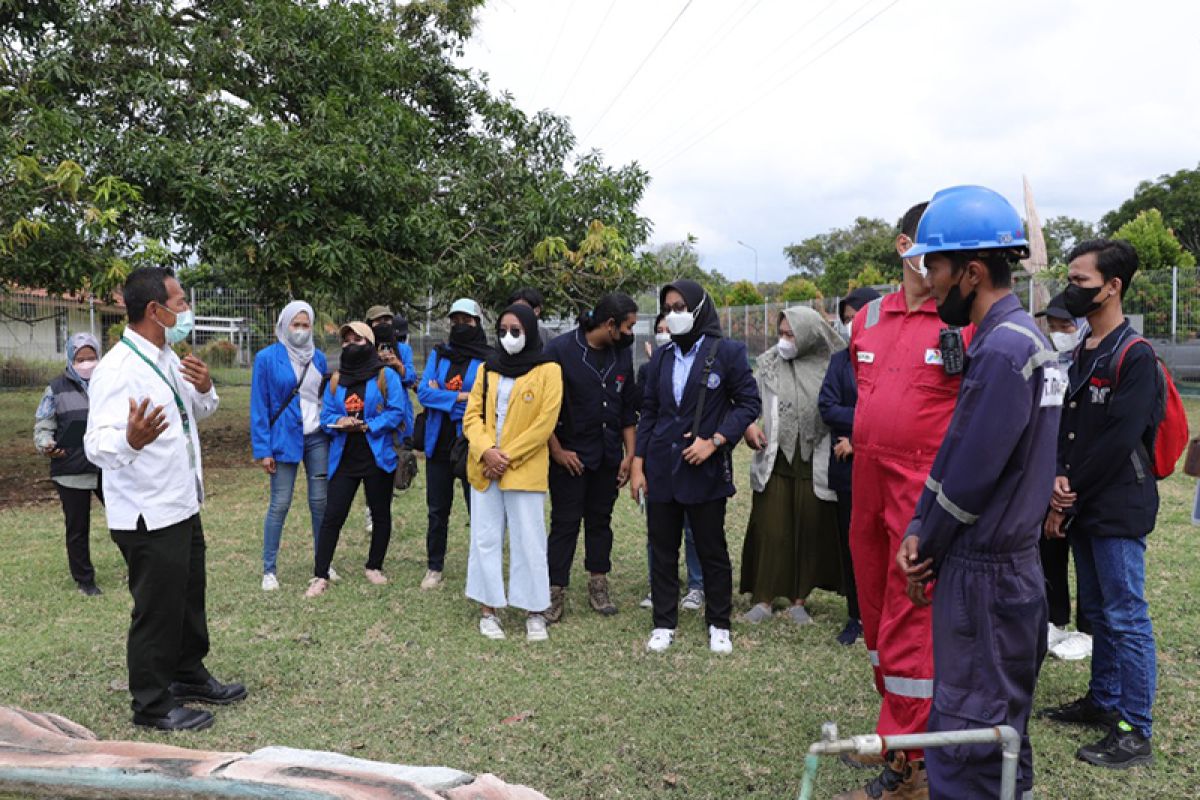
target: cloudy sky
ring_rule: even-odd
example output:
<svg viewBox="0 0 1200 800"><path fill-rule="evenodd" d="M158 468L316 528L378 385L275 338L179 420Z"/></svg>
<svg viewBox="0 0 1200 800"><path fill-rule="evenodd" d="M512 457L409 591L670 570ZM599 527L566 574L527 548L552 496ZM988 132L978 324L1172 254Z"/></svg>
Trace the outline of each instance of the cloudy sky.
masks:
<svg viewBox="0 0 1200 800"><path fill-rule="evenodd" d="M491 0L464 58L527 111L545 108L570 118L582 148L599 148L609 163L639 162L653 177L640 211L654 222L654 244L696 235L704 265L736 278L753 277L756 248L760 280L781 280L789 274L782 247L864 215L896 220L909 205L948 185L981 182L1020 204L1022 174L1030 180L1042 219L1064 214L1094 221L1130 195L1139 181L1200 164L1200 4L1179 0L677 0Z"/></svg>

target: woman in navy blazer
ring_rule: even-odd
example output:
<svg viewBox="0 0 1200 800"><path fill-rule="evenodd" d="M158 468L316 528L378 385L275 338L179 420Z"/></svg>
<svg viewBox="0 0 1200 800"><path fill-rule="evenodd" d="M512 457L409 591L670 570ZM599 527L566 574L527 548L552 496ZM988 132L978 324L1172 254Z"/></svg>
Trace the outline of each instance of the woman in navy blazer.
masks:
<svg viewBox="0 0 1200 800"><path fill-rule="evenodd" d="M315 320L311 306L303 301L292 301L280 313L275 329L278 341L258 352L253 365L250 407L250 427L253 457L270 477L270 499L264 523L262 590L277 590L276 565L283 527L289 510L299 466L303 461L306 474L314 550L326 507L329 441L320 424L320 387L327 370L326 356L313 345L312 327Z"/></svg>
<svg viewBox="0 0 1200 800"><path fill-rule="evenodd" d="M699 284L682 279L664 288L660 296L673 342L656 351L647 369L630 486L635 499L646 503L649 538L653 555L652 594L654 628L647 648L658 653L672 645L677 619L679 549L685 517L691 526L704 577L710 648L715 652L731 652L729 633L732 598L732 571L725 538L724 521L727 498L734 494L731 448L760 413L761 400L744 345L723 338L715 305ZM698 430L695 414L703 398Z"/></svg>

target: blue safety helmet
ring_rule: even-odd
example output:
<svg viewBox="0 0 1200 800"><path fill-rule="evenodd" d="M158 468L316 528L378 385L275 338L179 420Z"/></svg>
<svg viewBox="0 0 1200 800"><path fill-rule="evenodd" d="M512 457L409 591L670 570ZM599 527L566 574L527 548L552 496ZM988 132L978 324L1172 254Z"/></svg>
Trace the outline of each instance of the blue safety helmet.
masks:
<svg viewBox="0 0 1200 800"><path fill-rule="evenodd" d="M1001 195L985 187L967 185L943 189L934 195L919 222L913 247L903 253L903 258L913 258L935 253L959 251L976 251L998 249L1028 251L1029 242L1024 236L1022 221L1016 209Z"/></svg>

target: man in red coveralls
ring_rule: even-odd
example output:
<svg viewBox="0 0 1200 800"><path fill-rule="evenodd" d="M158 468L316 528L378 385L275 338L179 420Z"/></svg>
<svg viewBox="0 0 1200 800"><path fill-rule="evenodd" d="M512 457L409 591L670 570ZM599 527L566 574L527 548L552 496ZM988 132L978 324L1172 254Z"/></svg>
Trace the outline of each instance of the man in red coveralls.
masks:
<svg viewBox="0 0 1200 800"><path fill-rule="evenodd" d="M946 373L938 334L944 327L923 276L923 265L916 259L904 259L902 291L875 300L860 310L853 321L850 353L859 389L852 444L854 449L853 481L856 491L850 531L850 544L865 637L882 703L876 732L885 735L925 732L932 699L933 659L930 608L915 606L906 595L907 581L894 559L954 411L961 378ZM921 750L843 759L857 767L882 766L882 771L865 786L837 796L836 800L910 800L929 796ZM904 214L895 246L901 254L910 248L926 203L920 203Z"/></svg>

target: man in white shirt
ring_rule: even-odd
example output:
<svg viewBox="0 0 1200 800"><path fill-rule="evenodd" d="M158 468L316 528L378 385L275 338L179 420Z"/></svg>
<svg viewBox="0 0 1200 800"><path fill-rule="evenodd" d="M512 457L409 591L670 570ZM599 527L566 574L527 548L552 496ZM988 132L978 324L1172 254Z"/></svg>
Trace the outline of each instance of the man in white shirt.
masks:
<svg viewBox="0 0 1200 800"><path fill-rule="evenodd" d="M129 321L119 343L110 349L95 370L89 389L91 406L84 446L88 459L102 468L108 527L126 562L134 605L127 643L128 684L132 695L133 724L164 730L200 730L213 725L212 713L179 705L186 700L227 705L248 695L242 684L221 684L203 667L209 647L205 605L206 580L205 545L200 516L203 489L199 439L195 423L216 411L219 400L205 364L192 354L181 361L169 346L186 338L195 322L182 288L170 269L140 268L131 273L122 291Z"/></svg>

